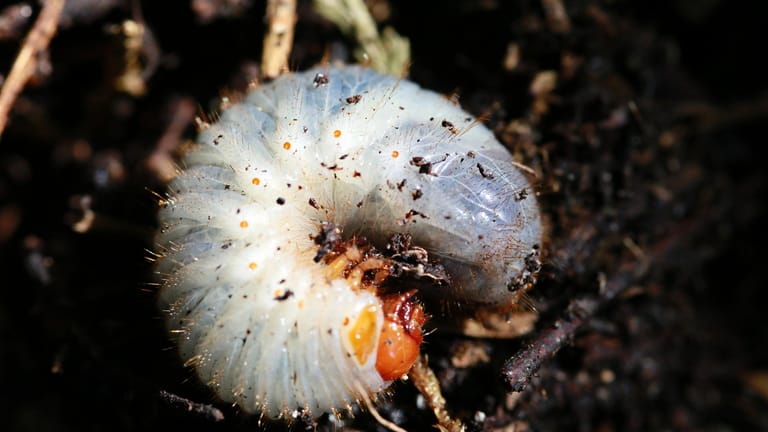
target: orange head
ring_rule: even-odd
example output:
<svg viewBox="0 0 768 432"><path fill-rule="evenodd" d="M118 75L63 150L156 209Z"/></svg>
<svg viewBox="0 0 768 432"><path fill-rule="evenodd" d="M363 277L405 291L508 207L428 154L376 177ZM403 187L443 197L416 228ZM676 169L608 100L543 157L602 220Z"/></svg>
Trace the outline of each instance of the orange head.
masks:
<svg viewBox="0 0 768 432"><path fill-rule="evenodd" d="M396 379L407 373L418 357L423 338L422 327L427 318L421 306L413 300L414 290L405 293L387 296L383 298L384 323L377 350L376 369L384 380L388 381Z"/></svg>

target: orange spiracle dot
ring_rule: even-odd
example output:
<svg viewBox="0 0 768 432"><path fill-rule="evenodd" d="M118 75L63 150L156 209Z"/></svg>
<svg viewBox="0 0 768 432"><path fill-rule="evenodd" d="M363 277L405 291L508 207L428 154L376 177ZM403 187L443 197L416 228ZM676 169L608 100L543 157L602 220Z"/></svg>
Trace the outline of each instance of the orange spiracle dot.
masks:
<svg viewBox="0 0 768 432"><path fill-rule="evenodd" d="M385 321L382 329L377 352L376 369L384 380L388 381L396 379L408 372L419 356L420 346L423 340L422 327L427 318L421 306L413 300L414 290L404 293L390 296L383 298L383 309Z"/></svg>
<svg viewBox="0 0 768 432"><path fill-rule="evenodd" d="M339 131L338 129L333 131L333 135L335 138L339 138L340 137L342 133L340 129Z"/></svg>
<svg viewBox="0 0 768 432"><path fill-rule="evenodd" d="M291 143L287 141L283 143L283 147L285 150L289 150L291 147Z"/></svg>
<svg viewBox="0 0 768 432"><path fill-rule="evenodd" d="M391 157L396 158L399 156L399 151L395 150L394 149L391 153Z"/></svg>

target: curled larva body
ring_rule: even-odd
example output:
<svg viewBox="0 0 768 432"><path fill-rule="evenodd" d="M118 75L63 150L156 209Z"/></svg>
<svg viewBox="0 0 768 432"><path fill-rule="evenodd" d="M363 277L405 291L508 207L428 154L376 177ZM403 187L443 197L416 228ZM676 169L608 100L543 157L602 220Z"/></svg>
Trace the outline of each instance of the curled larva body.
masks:
<svg viewBox="0 0 768 432"><path fill-rule="evenodd" d="M360 234L381 247L393 233L407 233L450 273L451 283L428 294L479 305L500 306L514 302L529 280L541 238L541 222L532 187L491 132L445 98L409 82L358 67L324 68L286 75L249 93L244 101L225 110L218 122L201 132L196 147L183 158L183 170L170 186L168 197L160 211L158 272L163 278L159 304L168 312L168 325L178 336L181 355L224 400L236 402L247 412L261 412L274 417L300 410L316 415L326 411L344 409L360 400L360 389L374 395L407 370L418 352L424 313L408 294L385 300L374 291L360 288L346 274L330 271L327 261L318 260L317 236L324 221L343 228L345 237ZM383 361L395 346L400 360Z"/></svg>

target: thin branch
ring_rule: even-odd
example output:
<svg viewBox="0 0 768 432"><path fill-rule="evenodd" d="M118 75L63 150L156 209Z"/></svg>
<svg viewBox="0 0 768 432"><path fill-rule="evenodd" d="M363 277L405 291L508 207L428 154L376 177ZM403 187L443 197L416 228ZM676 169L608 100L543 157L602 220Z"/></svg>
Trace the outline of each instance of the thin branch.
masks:
<svg viewBox="0 0 768 432"><path fill-rule="evenodd" d="M169 406L186 411L196 416L212 422L218 422L224 420L224 414L217 408L211 405L195 402L164 390L160 390L158 395L161 401Z"/></svg>
<svg viewBox="0 0 768 432"><path fill-rule="evenodd" d="M294 29L296 22L296 0L269 0L266 8L267 30L264 40L261 67L261 72L263 77L271 79L276 77L288 70L288 60L292 48L294 33Z"/></svg>
<svg viewBox="0 0 768 432"><path fill-rule="evenodd" d="M515 355L506 362L502 370L502 374L513 391L523 391L531 378L545 361L553 357L565 344L570 343L576 332L592 318L597 311L648 274L649 269L660 270L668 257L677 252L686 244L685 240L695 233L700 232L713 220L709 217L702 217L697 220L680 222L669 230L669 234L646 250L641 260L634 259L626 260L610 278L601 281L599 295L575 299L571 301L562 316L548 329L541 332L529 346ZM586 231L579 228L578 232ZM583 241L590 241L589 237Z"/></svg>
<svg viewBox="0 0 768 432"><path fill-rule="evenodd" d="M426 355L421 355L408 374L414 385L425 398L428 405L433 411L438 421L437 428L442 431L453 432L464 432L466 429L460 420L451 418L446 407L446 401L442 395L439 381L429 366Z"/></svg>
<svg viewBox="0 0 768 432"><path fill-rule="evenodd" d="M0 92L0 137L7 123L10 110L29 79L37 68L37 56L46 49L56 32L65 0L47 0L33 27L28 34L7 78Z"/></svg>

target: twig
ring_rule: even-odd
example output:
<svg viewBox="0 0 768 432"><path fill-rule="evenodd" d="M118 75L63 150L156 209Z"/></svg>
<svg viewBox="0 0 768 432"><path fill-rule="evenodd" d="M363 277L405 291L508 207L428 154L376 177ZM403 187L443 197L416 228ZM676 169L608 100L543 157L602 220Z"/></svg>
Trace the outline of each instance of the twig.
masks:
<svg viewBox="0 0 768 432"><path fill-rule="evenodd" d="M64 4L64 0L47 0L33 27L28 34L7 78L0 92L0 137L7 123L9 112L23 88L37 67L37 56L47 48L56 31Z"/></svg>
<svg viewBox="0 0 768 432"><path fill-rule="evenodd" d="M153 152L149 155L145 161L145 166L154 174L155 178L164 183L170 182L177 175L177 167L174 161L173 155L180 143L184 131L194 119L197 107L192 99L187 98L176 101L170 109L171 113L170 120L163 134L157 142Z"/></svg>
<svg viewBox="0 0 768 432"><path fill-rule="evenodd" d="M296 0L268 0L266 12L266 18L268 23L267 30L264 40L261 67L261 73L266 78L274 78L288 70L288 60L292 48L294 32L294 28L296 23Z"/></svg>
<svg viewBox="0 0 768 432"><path fill-rule="evenodd" d="M589 321L592 316L603 306L632 286L641 278L647 274L649 269L655 267L657 271L667 257L679 249L680 245L686 244L684 240L694 232L702 229L710 218L703 218L696 221L681 222L669 230L670 234L650 247L642 260L631 259L624 262L620 267L601 287L599 296L579 298L571 301L562 317L557 320L550 328L542 332L532 344L508 360L501 371L512 391L523 391L531 378L545 361L553 356L562 347L571 341L576 331ZM591 241L588 237L585 241Z"/></svg>
<svg viewBox="0 0 768 432"><path fill-rule="evenodd" d="M433 411L438 421L437 429L449 432L464 432L466 429L460 420L451 418L445 406L446 402L441 392L439 381L432 370L429 366L426 356L422 355L413 366L408 375L414 385L425 398L427 403Z"/></svg>
<svg viewBox="0 0 768 432"><path fill-rule="evenodd" d="M224 420L224 414L217 408L211 405L195 402L164 390L159 390L159 397L162 402L172 407L186 411L198 417L200 417L211 422L218 422Z"/></svg>

